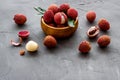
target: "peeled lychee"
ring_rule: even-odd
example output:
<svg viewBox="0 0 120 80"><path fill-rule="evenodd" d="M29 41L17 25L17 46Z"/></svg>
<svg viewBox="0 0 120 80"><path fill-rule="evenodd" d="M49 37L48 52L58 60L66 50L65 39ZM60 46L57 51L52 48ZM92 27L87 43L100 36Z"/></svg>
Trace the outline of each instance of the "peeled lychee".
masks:
<svg viewBox="0 0 120 80"><path fill-rule="evenodd" d="M58 24L65 24L67 22L67 18L66 14L62 12L59 12L55 14L54 19L55 23Z"/></svg>
<svg viewBox="0 0 120 80"><path fill-rule="evenodd" d="M103 18L98 21L98 26L99 26L101 30L106 31L110 29L110 23L105 19Z"/></svg>
<svg viewBox="0 0 120 80"><path fill-rule="evenodd" d="M48 8L48 10L52 10L54 14L58 12L59 10L58 5L56 4L51 4Z"/></svg>
<svg viewBox="0 0 120 80"><path fill-rule="evenodd" d="M109 36L107 35L103 35L99 37L97 41L98 45L101 47L105 47L109 45L111 40Z"/></svg>
<svg viewBox="0 0 120 80"><path fill-rule="evenodd" d="M43 18L46 23L52 23L54 20L54 14L52 10L48 10L44 13Z"/></svg>
<svg viewBox="0 0 120 80"><path fill-rule="evenodd" d="M86 14L86 16L87 20L91 23L95 20L96 16L96 13L93 11L88 11Z"/></svg>
<svg viewBox="0 0 120 80"><path fill-rule="evenodd" d="M14 15L13 21L14 20L16 24L21 25L22 25L27 21L27 17L23 14L18 14Z"/></svg>
<svg viewBox="0 0 120 80"><path fill-rule="evenodd" d="M36 42L31 40L32 41L28 41L25 47L27 51L32 52L33 52L37 51L39 47L37 43Z"/></svg>
<svg viewBox="0 0 120 80"><path fill-rule="evenodd" d="M59 8L60 10L61 11L66 13L67 11L70 7L68 3L64 3L62 4L61 4Z"/></svg>
<svg viewBox="0 0 120 80"><path fill-rule="evenodd" d="M91 49L91 44L87 41L85 40L81 42L78 49L81 53L88 53Z"/></svg>
<svg viewBox="0 0 120 80"><path fill-rule="evenodd" d="M69 8L67 11L67 15L71 18L75 20L78 15L78 14L77 10L73 8Z"/></svg>
<svg viewBox="0 0 120 80"><path fill-rule="evenodd" d="M51 48L56 47L57 43L56 39L52 36L50 35L49 35L45 37L43 41L43 43L46 47Z"/></svg>

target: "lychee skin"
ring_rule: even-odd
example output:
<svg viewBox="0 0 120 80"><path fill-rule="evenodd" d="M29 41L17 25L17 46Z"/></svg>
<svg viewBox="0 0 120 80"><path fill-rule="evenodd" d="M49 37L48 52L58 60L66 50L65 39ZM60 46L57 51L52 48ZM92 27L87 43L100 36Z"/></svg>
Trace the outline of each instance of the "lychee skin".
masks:
<svg viewBox="0 0 120 80"><path fill-rule="evenodd" d="M68 19L65 13L61 12L59 12L55 14L54 19L55 23L58 24L65 24L66 23Z"/></svg>
<svg viewBox="0 0 120 80"><path fill-rule="evenodd" d="M87 20L91 23L95 20L96 16L96 13L93 11L88 11L86 14L86 16Z"/></svg>
<svg viewBox="0 0 120 80"><path fill-rule="evenodd" d="M45 37L43 41L43 43L46 47L51 48L53 48L57 46L57 41L56 40L53 36L49 35Z"/></svg>
<svg viewBox="0 0 120 80"><path fill-rule="evenodd" d="M52 10L48 10L44 13L43 18L46 23L52 23L54 20L54 14Z"/></svg>
<svg viewBox="0 0 120 80"><path fill-rule="evenodd" d="M91 49L91 44L87 41L85 40L81 42L78 49L81 53L88 53Z"/></svg>
<svg viewBox="0 0 120 80"><path fill-rule="evenodd" d="M110 23L105 19L103 18L98 21L98 26L99 26L101 30L106 31L110 29Z"/></svg>
<svg viewBox="0 0 120 80"><path fill-rule="evenodd" d="M71 18L75 20L78 15L78 14L77 10L73 8L69 8L67 11L67 15Z"/></svg>
<svg viewBox="0 0 120 80"><path fill-rule="evenodd" d="M59 8L60 10L61 11L66 13L67 11L70 7L68 3L64 3L62 4L61 4Z"/></svg>
<svg viewBox="0 0 120 80"><path fill-rule="evenodd" d="M48 8L48 10L52 10L54 14L58 12L59 10L58 5L56 4L51 4Z"/></svg>
<svg viewBox="0 0 120 80"><path fill-rule="evenodd" d="M98 45L101 47L105 47L109 45L111 40L109 36L107 35L103 35L99 37L97 41Z"/></svg>
<svg viewBox="0 0 120 80"><path fill-rule="evenodd" d="M21 25L22 25L27 21L27 17L23 14L18 14L14 15L13 21L14 20L16 24Z"/></svg>

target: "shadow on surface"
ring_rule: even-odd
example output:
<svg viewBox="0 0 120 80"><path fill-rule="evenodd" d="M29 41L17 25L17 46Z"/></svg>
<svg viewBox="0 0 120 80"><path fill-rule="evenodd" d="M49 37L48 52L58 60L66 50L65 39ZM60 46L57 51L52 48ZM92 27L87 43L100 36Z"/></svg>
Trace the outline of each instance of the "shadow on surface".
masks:
<svg viewBox="0 0 120 80"><path fill-rule="evenodd" d="M98 36L100 35L96 36L95 38L91 38L87 37L86 39L91 42L97 42Z"/></svg>
<svg viewBox="0 0 120 80"><path fill-rule="evenodd" d="M28 29L26 28L30 25L26 24L21 25L13 24L14 29L17 29L15 30L20 29Z"/></svg>
<svg viewBox="0 0 120 80"><path fill-rule="evenodd" d="M90 57L90 52L88 53L83 53L79 52L78 55L80 58L85 59L89 59Z"/></svg>
<svg viewBox="0 0 120 80"><path fill-rule="evenodd" d="M40 51L37 51L33 52L26 52L26 55L32 57L38 57L39 54L40 56Z"/></svg>
<svg viewBox="0 0 120 80"><path fill-rule="evenodd" d="M111 53L111 49L109 45L106 47L101 47L97 46L97 48L96 48L99 53L103 54L107 54Z"/></svg>
<svg viewBox="0 0 120 80"><path fill-rule="evenodd" d="M86 26L90 28L92 26L96 26L97 25L97 21L96 20L90 23L90 22L86 20Z"/></svg>

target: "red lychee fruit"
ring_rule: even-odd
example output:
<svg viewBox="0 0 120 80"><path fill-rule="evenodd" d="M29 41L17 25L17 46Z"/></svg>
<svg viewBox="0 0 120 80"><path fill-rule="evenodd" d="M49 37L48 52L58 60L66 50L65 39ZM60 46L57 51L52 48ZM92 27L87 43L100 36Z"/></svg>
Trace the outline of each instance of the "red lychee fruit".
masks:
<svg viewBox="0 0 120 80"><path fill-rule="evenodd" d="M14 15L13 21L14 20L16 24L21 25L22 25L27 21L27 17L23 14L18 14Z"/></svg>
<svg viewBox="0 0 120 80"><path fill-rule="evenodd" d="M71 18L75 20L78 15L78 14L77 10L73 8L69 8L67 11L67 15Z"/></svg>
<svg viewBox="0 0 120 80"><path fill-rule="evenodd" d="M52 10L54 14L58 12L59 11L58 6L57 4L51 4L48 8L48 10Z"/></svg>
<svg viewBox="0 0 120 80"><path fill-rule="evenodd" d="M99 26L101 30L106 31L110 29L110 24L106 19L102 18L98 21L98 26Z"/></svg>
<svg viewBox="0 0 120 80"><path fill-rule="evenodd" d="M48 10L44 13L43 18L46 23L52 23L54 20L54 14L52 10Z"/></svg>
<svg viewBox="0 0 120 80"><path fill-rule="evenodd" d="M100 47L105 47L109 45L111 40L110 38L111 37L107 35L103 35L99 37L97 41L97 42Z"/></svg>
<svg viewBox="0 0 120 80"><path fill-rule="evenodd" d="M87 53L91 50L91 46L90 42L89 42L85 40L81 42L78 49L81 53Z"/></svg>
<svg viewBox="0 0 120 80"><path fill-rule="evenodd" d="M67 21L68 20L66 14L62 12L59 12L55 14L54 19L55 23L58 24L65 24Z"/></svg>
<svg viewBox="0 0 120 80"><path fill-rule="evenodd" d="M96 13L93 11L88 11L86 14L86 16L87 20L91 23L95 20L96 16Z"/></svg>
<svg viewBox="0 0 120 80"><path fill-rule="evenodd" d="M57 41L56 40L53 36L49 35L45 37L43 41L43 43L46 47L51 48L53 48L57 46Z"/></svg>
<svg viewBox="0 0 120 80"><path fill-rule="evenodd" d="M66 13L67 11L70 7L68 3L64 3L62 4L61 4L59 8L60 10L61 11Z"/></svg>

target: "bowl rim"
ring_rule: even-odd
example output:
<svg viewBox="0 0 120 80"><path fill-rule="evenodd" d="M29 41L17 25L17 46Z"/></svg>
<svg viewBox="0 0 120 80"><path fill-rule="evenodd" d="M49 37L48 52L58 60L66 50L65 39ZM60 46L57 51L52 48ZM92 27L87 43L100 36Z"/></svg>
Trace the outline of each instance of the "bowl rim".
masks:
<svg viewBox="0 0 120 80"><path fill-rule="evenodd" d="M73 28L76 26L73 27L67 26L59 28L61 27L54 27L49 25L44 22L43 17L41 17L41 22L45 25L50 28L57 29L62 29L60 30L64 29ZM77 17L74 23L75 25L77 23L78 19L78 17Z"/></svg>

